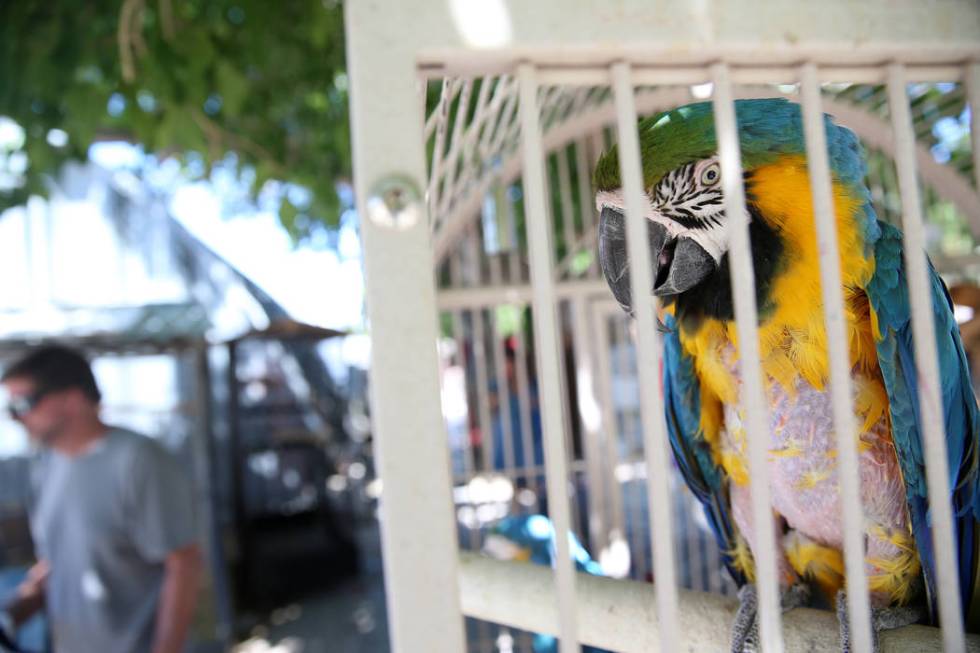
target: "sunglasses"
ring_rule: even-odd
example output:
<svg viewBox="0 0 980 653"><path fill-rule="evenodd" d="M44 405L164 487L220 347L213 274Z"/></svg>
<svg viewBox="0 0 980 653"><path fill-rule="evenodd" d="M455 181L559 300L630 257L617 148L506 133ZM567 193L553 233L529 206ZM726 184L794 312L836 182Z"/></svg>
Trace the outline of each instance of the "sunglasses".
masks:
<svg viewBox="0 0 980 653"><path fill-rule="evenodd" d="M50 393L50 389L40 389L29 395L11 397L8 402L7 407L8 414L15 420L19 420L24 416L34 410L39 403Z"/></svg>

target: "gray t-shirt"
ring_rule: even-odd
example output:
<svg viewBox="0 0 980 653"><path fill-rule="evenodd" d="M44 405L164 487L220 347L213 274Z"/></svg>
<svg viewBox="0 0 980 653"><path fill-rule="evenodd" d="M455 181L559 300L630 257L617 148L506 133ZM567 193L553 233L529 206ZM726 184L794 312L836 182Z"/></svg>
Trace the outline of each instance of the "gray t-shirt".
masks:
<svg viewBox="0 0 980 653"><path fill-rule="evenodd" d="M31 525L38 557L48 561L50 569L45 592L47 613L57 653L146 653L151 650L157 607L164 574L164 561L169 552L196 541L191 488L176 459L150 438L113 427L106 436L81 455L70 457L48 450L38 459L34 476L35 501L31 513Z"/></svg>

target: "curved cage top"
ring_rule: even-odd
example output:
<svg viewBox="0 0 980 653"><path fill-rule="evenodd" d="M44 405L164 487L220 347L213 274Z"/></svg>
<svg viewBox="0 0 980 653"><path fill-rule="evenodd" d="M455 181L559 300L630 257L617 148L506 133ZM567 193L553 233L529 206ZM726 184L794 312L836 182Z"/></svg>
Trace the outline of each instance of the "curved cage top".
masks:
<svg viewBox="0 0 980 653"><path fill-rule="evenodd" d="M428 83L427 114L424 132L429 160L427 192L436 260L442 262L475 224L506 202L519 214L519 195L511 187L521 184L521 143L517 81L510 75L476 78L450 78ZM917 164L927 191L927 219L935 225L929 249L940 270L976 277L980 260L974 249L980 237L980 199L973 184L973 163L969 141L969 115L963 83L934 81L913 84L911 105L917 140ZM554 213L578 213L582 218L562 221L557 234L561 275L572 279L596 268L583 264L583 257L593 250L595 239L589 218L592 203L591 172L598 156L613 143L615 111L609 86L550 85L538 90L544 147L548 154ZM900 222L900 205L886 89L882 84L835 83L822 85L824 111L857 133L868 151L868 182L879 218L892 223ZM637 89L636 102L639 115L649 115L710 97L710 84L694 85L646 86ZM784 96L798 102L796 84L739 86L739 98ZM519 227L510 226L512 244L519 247L522 238ZM945 71L928 71L934 78Z"/></svg>

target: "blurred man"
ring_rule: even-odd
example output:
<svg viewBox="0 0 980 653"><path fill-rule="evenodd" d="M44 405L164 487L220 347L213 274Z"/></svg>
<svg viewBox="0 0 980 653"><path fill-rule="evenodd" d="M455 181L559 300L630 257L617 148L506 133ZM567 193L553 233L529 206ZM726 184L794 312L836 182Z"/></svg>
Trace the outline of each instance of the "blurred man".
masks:
<svg viewBox="0 0 980 653"><path fill-rule="evenodd" d="M9 395L8 410L43 450L34 469L34 498L30 516L38 561L0 617L0 624L8 633L43 608L51 626L55 653L177 653L183 649L197 599L202 557L197 543L190 486L174 458L152 439L101 422L99 411L101 395L87 361L77 352L57 345L39 348L8 368L0 378Z"/></svg>

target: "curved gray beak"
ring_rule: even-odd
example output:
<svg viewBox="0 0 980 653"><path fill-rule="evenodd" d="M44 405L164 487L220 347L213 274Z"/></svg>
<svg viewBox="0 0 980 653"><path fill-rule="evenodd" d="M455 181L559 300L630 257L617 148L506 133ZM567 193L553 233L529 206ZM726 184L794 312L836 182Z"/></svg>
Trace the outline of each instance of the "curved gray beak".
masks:
<svg viewBox="0 0 980 653"><path fill-rule="evenodd" d="M647 234L651 255L651 273L654 280L652 294L659 296L677 295L696 285L717 268L715 261L696 241L683 236L671 240L664 225L647 220ZM629 265L629 258L626 250L625 221L623 213L612 207L605 207L601 211L599 225L599 261L605 278L618 302L628 312L632 312Z"/></svg>

